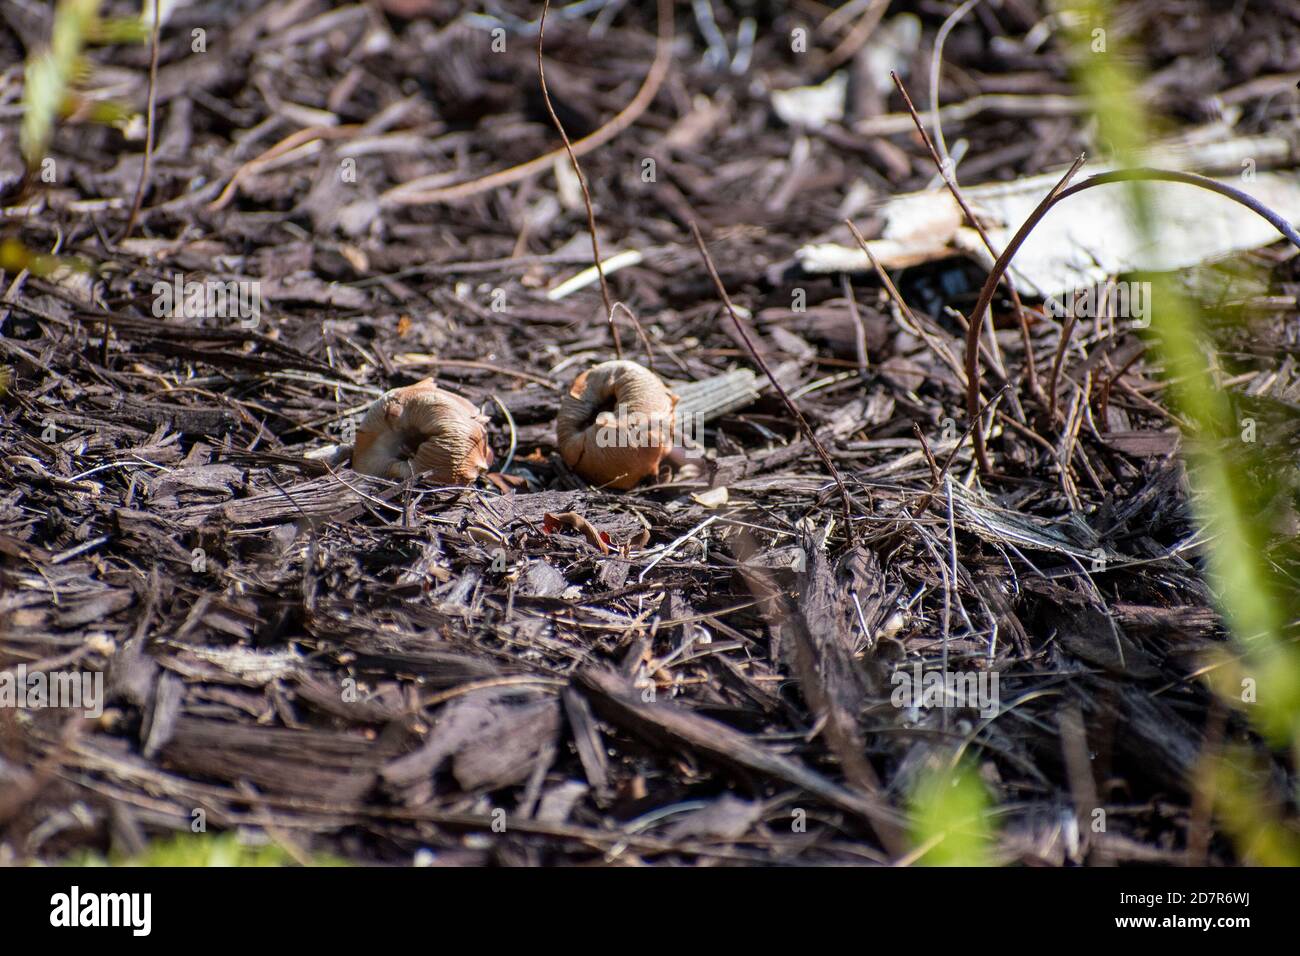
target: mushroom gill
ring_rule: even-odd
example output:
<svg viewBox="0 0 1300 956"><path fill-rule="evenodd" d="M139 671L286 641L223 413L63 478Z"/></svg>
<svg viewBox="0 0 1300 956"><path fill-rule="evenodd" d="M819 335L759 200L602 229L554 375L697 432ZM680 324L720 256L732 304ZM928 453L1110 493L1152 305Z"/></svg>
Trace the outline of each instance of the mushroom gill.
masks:
<svg viewBox="0 0 1300 956"><path fill-rule="evenodd" d="M353 453L353 467L357 472L400 481L417 474L428 474L433 481L442 484L468 485L492 465L492 453L488 445L485 426L488 420L474 405L462 397L440 388L429 378L412 385L388 391L369 408L358 430Z"/></svg>
<svg viewBox="0 0 1300 956"><path fill-rule="evenodd" d="M644 478L655 476L663 458L673 449L674 410L677 398L652 371L634 362L621 360L603 362L579 374L562 400L557 417L557 442L563 460L579 475L594 485L628 491Z"/></svg>

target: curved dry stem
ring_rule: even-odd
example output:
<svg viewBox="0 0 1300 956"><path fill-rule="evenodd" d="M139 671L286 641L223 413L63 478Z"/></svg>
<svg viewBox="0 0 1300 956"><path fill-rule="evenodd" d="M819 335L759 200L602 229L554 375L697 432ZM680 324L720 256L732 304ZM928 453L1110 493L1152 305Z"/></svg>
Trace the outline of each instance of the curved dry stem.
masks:
<svg viewBox="0 0 1300 956"><path fill-rule="evenodd" d="M136 223L142 208L144 194L150 173L154 147L156 110L156 89L159 64L160 24L160 0L153 0L153 20L151 34L151 43L150 66L148 79L146 141L140 176L126 223L118 238L119 242L129 237Z"/></svg>
<svg viewBox="0 0 1300 956"><path fill-rule="evenodd" d="M1066 187L1084 161L1085 156L1081 155L1056 185L1047 194L1022 225L992 268L969 319L965 348L967 387L967 410L974 427L972 431L976 459L982 474L991 471L982 430L978 425L980 416L980 373L978 351L979 331L998 284L1023 242L1051 208L1059 202L1088 188L1126 181L1156 181L1175 182L1199 187L1234 200L1264 218L1295 246L1300 249L1300 235L1287 220L1245 192L1198 174L1145 167L1117 170L1097 175L1073 186Z"/></svg>
<svg viewBox="0 0 1300 956"><path fill-rule="evenodd" d="M545 78L543 53L545 24L550 0L544 0L538 28L537 51L538 73L542 96L548 113L563 142L566 151L576 175L582 192L587 216L594 261L611 336L617 358L622 359L622 349L614 318L614 308L600 254L593 206L586 178L579 163L572 144L562 123L554 109Z"/></svg>
<svg viewBox="0 0 1300 956"><path fill-rule="evenodd" d="M931 156L942 179L966 218L976 230L986 248L991 256L997 257L998 253L981 221L977 218L960 191L950 162L941 158L920 117L903 83L896 73L891 71L890 76L901 95L919 133ZM1032 395L1041 404L1045 401L1038 380L1025 310L1013 281L1008 279L1008 287L1018 321L1024 352L1024 374ZM990 336L993 350L998 348L995 336ZM1017 404L1017 412L1024 418Z"/></svg>
<svg viewBox="0 0 1300 956"><path fill-rule="evenodd" d="M363 128L360 124L345 124L337 126L316 126L296 130L256 157L245 162L238 167L220 194L205 207L210 212L217 212L229 204L245 177L277 158L314 140L330 140L349 136Z"/></svg>
<svg viewBox="0 0 1300 956"><path fill-rule="evenodd" d="M968 0L952 12L939 28L934 40L931 60L929 89L931 121L934 129L940 155L945 161L950 158L942 128L939 106L939 96L943 51L947 37L960 20L977 4L980 0Z"/></svg>
<svg viewBox="0 0 1300 956"><path fill-rule="evenodd" d="M754 360L772 384L789 412L800 428L829 472L837 488L841 500L846 537L851 547L856 544L856 531L852 522L852 503L841 474L809 422L805 418L759 352L734 307L707 249L697 224L693 220L690 225L695 242L714 285L737 331Z"/></svg>
<svg viewBox="0 0 1300 956"><path fill-rule="evenodd" d="M605 125L572 145L573 154L580 157L608 142L630 127L650 105L665 80L672 57L673 25L671 0L658 0L658 39L655 58L640 89L628 106ZM476 179L441 188L419 190L413 182L391 188L380 196L381 204L388 206L417 205L458 200L513 184L546 170L559 157L567 154L562 147L519 165Z"/></svg>
<svg viewBox="0 0 1300 956"><path fill-rule="evenodd" d="M1083 190L1095 186L1119 182L1140 180L1173 182L1196 186L1229 198L1254 211L1272 225L1287 239L1300 249L1300 236L1289 221L1244 191L1199 174L1148 167L1136 167L1128 169L1116 170L1096 175L1065 190L1054 202L1062 200Z"/></svg>
<svg viewBox="0 0 1300 956"><path fill-rule="evenodd" d="M647 358L646 365L651 371L655 371L652 345L636 315L623 301L615 301L609 316L609 320L612 328L614 324L613 314L621 309L625 312L646 351Z"/></svg>

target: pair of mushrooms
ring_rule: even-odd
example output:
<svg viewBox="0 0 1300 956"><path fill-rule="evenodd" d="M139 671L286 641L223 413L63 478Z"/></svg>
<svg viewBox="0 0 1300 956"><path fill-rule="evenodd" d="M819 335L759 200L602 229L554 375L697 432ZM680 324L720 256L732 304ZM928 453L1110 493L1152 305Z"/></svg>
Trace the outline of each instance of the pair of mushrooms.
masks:
<svg viewBox="0 0 1300 956"><path fill-rule="evenodd" d="M657 473L663 458L671 452L674 412L678 399L652 371L632 361L619 360L602 363L578 375L562 400L556 421L558 450L566 464L587 481L598 486L627 490ZM388 391L371 406L358 429L353 455L354 470L397 481L426 472L432 481L449 485L468 485L494 461L487 440L487 418L470 402L427 379L413 385Z"/></svg>

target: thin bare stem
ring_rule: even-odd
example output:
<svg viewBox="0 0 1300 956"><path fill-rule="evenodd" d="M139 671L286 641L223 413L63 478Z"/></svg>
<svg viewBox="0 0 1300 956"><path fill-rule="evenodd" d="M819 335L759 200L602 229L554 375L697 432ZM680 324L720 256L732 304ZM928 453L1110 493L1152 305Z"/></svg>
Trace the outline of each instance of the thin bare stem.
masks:
<svg viewBox="0 0 1300 956"><path fill-rule="evenodd" d="M611 323L613 314L621 309L626 314L646 352L647 359L646 364L651 371L655 370L653 351L652 345L642 326L634 312L623 301L616 301L611 312Z"/></svg>
<svg viewBox="0 0 1300 956"><path fill-rule="evenodd" d="M988 474L991 470L982 429L979 425L980 400L979 335L984 315L990 304L999 281L1013 257L1033 229L1064 190L1086 158L1081 154L1054 187L1050 190L1024 223L995 263L968 320L965 360L967 387L967 410L973 427L972 436L976 459L980 472Z"/></svg>
<svg viewBox="0 0 1300 956"><path fill-rule="evenodd" d="M545 24L549 6L549 0L544 1L539 23L537 46L538 75L544 103L554 125L559 133L580 185L585 204L595 267L598 273L600 288L616 356L622 359L622 349L614 318L614 308L600 254L593 206L586 179L567 133L553 107L545 77L543 53Z"/></svg>
<svg viewBox="0 0 1300 956"><path fill-rule="evenodd" d="M852 545L856 542L856 535L852 520L852 504L846 487L836 466L813 429L769 367L751 338L744 324L736 312L710 256L697 224L692 220L691 228L697 246L703 258L707 270L739 334L754 360L772 384L788 410L812 445L835 482L841 499L848 542Z"/></svg>
<svg viewBox="0 0 1300 956"><path fill-rule="evenodd" d="M941 83L941 74L943 51L947 37L960 20L977 4L980 0L968 0L952 12L940 26L934 40L929 78L930 112L940 155L946 160L950 158L943 132L939 106L939 91Z"/></svg>
<svg viewBox="0 0 1300 956"><path fill-rule="evenodd" d="M1300 235L1288 220L1247 193L1208 177L1193 173L1146 167L1136 167L1097 174L1063 191L1053 202L1058 202L1086 189L1096 186L1128 181L1165 181L1197 186L1231 199L1248 208L1266 220L1296 247L1300 249Z"/></svg>
<svg viewBox="0 0 1300 956"><path fill-rule="evenodd" d="M853 223L846 219L845 223L873 267L889 295L912 328L916 335L925 341L938 358L951 369L958 380L959 387L965 376L962 368L956 357L952 355L932 337L912 311L886 271L873 254L867 241Z"/></svg>
<svg viewBox="0 0 1300 956"><path fill-rule="evenodd" d="M977 231L990 255L996 258L999 254L982 223L976 216L965 200L956 182L951 163L943 160L936 149L905 87L897 74L891 71L891 77L903 98L906 106L943 180L967 219ZM1008 287L1019 325L1024 353L1024 374L1031 393L1042 405L1044 399L1037 378L1031 342L1025 310L1013 282L1008 279ZM996 350L996 339L992 345Z"/></svg>
<svg viewBox="0 0 1300 956"><path fill-rule="evenodd" d="M1065 354L1077 317L1072 313L1067 316L1062 328L1058 345L1053 363L1049 388L1049 414L1054 423L1056 417L1057 409L1059 380Z"/></svg>
<svg viewBox="0 0 1300 956"><path fill-rule="evenodd" d="M241 164L236 170L219 195L204 207L210 212L217 212L226 207L234 198L244 178L272 161L315 140L327 141L351 136L362 128L360 124L342 124L337 126L316 126L296 130L257 156Z"/></svg>
<svg viewBox="0 0 1300 956"><path fill-rule="evenodd" d="M129 237L135 225L142 207L143 199L151 168L155 129L156 90L160 51L160 0L153 0L153 20L151 32L151 55L148 82L146 140L141 172L127 221L118 238L119 242Z"/></svg>
<svg viewBox="0 0 1300 956"><path fill-rule="evenodd" d="M1286 219L1246 193L1209 178L1190 173L1143 167L1113 171L1096 175L1074 186L1067 186L1086 158L1081 155L1058 182L1047 194L1022 225L993 267L970 316L966 343L967 405L972 421L978 421L980 378L978 354L978 330L1000 279L1023 242L1051 208L1064 199L1092 187L1133 180L1176 182L1200 187L1232 199L1255 212L1271 224L1296 247L1300 250L1300 235ZM981 429L974 429L976 456L981 471L987 473L990 469Z"/></svg>
<svg viewBox="0 0 1300 956"><path fill-rule="evenodd" d="M583 156L616 137L633 124L651 104L667 76L672 58L673 32L672 0L658 0L658 39L655 58L640 89L624 109L606 124L573 145L573 153ZM459 200L514 184L546 170L565 150L559 148L521 164L475 179L443 187L424 189L420 181L406 183L387 190L380 198L381 206L421 205Z"/></svg>
<svg viewBox="0 0 1300 956"><path fill-rule="evenodd" d="M855 341L858 363L859 375L865 379L868 375L869 362L864 324L858 306L850 278L847 273L841 273L841 282L843 291L847 300L854 328Z"/></svg>

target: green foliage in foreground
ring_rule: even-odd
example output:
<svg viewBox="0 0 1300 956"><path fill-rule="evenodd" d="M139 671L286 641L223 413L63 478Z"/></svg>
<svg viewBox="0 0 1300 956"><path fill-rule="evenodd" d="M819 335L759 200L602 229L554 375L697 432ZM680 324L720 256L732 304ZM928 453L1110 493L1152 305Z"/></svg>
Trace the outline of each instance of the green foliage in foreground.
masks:
<svg viewBox="0 0 1300 956"><path fill-rule="evenodd" d="M1213 788L1216 809L1225 826L1234 838L1242 858L1254 865L1269 866L1295 866L1300 859L1300 835L1293 826L1288 825L1286 808L1279 805L1278 795L1269 790L1267 771L1249 751L1234 749L1206 763L1205 771L1209 774L1208 785Z"/></svg>
<svg viewBox="0 0 1300 956"><path fill-rule="evenodd" d="M88 45L146 41L151 32L144 18L102 18L100 0L57 0L49 47L31 51L25 66L19 146L30 177L45 180L45 165L55 162L48 152L58 119L72 117L77 120L125 128L135 116L128 104L83 94L92 70L83 53ZM26 271L43 278L63 266L80 270L87 269L86 263L31 251L21 240L10 237L0 243L0 270L10 273Z"/></svg>
<svg viewBox="0 0 1300 956"><path fill-rule="evenodd" d="M117 866L138 867L263 867L296 866L297 862L278 845L248 846L241 843L235 833L218 834L180 834L170 839L152 841L141 855L130 857L110 853L108 858L89 852L79 853L65 861L64 865L90 867ZM346 866L348 862L330 855L316 854L311 857L311 866Z"/></svg>
<svg viewBox="0 0 1300 956"><path fill-rule="evenodd" d="M78 88L90 72L82 52L88 45L144 42L149 36L149 29L143 18L102 18L100 10L102 0L58 0L49 48L33 53L26 64L22 102L23 112L20 133L20 149L29 169L37 167L45 157L57 116L70 114L77 100ZM133 114L124 104L103 100L85 104L86 118L93 122L122 126Z"/></svg>
<svg viewBox="0 0 1300 956"><path fill-rule="evenodd" d="M950 766L933 770L923 776L912 794L912 837L920 855L917 862L930 866L987 866L992 864L993 831L989 821L989 794L969 763L961 762L954 768Z"/></svg>
<svg viewBox="0 0 1300 956"><path fill-rule="evenodd" d="M1196 519L1211 534L1206 553L1207 575L1234 640L1206 666L1207 681L1224 702L1243 711L1273 748L1290 752L1292 765L1300 764L1300 649L1294 639L1300 596L1286 569L1300 565L1294 546L1270 546L1269 528L1280 478L1257 446L1243 440L1230 395L1219 385L1207 355L1213 344L1202 309L1167 275L1150 275L1155 312L1150 343L1164 365L1171 411L1181 420ZM1119 167L1136 165L1139 150L1150 142L1160 119L1143 111L1131 51L1124 50L1114 26L1111 0L1058 0L1061 22L1069 29L1078 87L1089 98L1098 128L1097 139L1114 149L1106 158ZM1232 836L1243 861L1266 865L1300 865L1300 835L1293 808L1300 793L1277 793L1274 776L1249 752L1231 748L1221 752L1208 748L1192 787L1210 793L1216 820ZM983 789L974 777L934 772L922 780L912 797L913 834L920 863L976 865L987 860L988 836ZM1169 187L1141 180L1110 187L1124 189L1133 229L1150 241L1156 240L1157 214L1151 190Z"/></svg>
<svg viewBox="0 0 1300 956"><path fill-rule="evenodd" d="M63 107L79 73L83 71L82 52L99 18L100 0L60 0L56 8L51 44L48 50L30 57L26 66L23 100L23 115L20 133L20 148L29 168L37 166L43 157L53 130L56 116Z"/></svg>
<svg viewBox="0 0 1300 956"><path fill-rule="evenodd" d="M1182 294L1168 276L1153 276L1155 350L1164 361L1171 406L1185 421L1184 435L1197 519L1213 535L1207 550L1208 576L1234 640L1229 650L1210 663L1209 682L1226 703L1243 710L1273 747L1290 751L1293 763L1300 757L1300 653L1294 641L1294 624L1299 614L1295 584L1281 569L1295 559L1268 549L1269 490L1277 485L1260 451L1240 438L1230 396L1218 385L1205 353L1211 343L1200 307ZM1113 144L1119 165L1132 165L1138 149L1148 141L1152 120L1143 113L1136 77L1115 35L1107 35L1106 26L1113 23L1110 0L1077 0L1067 5L1075 16L1075 64L1081 86L1090 99L1102 141ZM1249 765L1243 754L1209 754L1206 769L1218 818L1234 838L1244 860L1257 863L1300 865L1300 838L1284 798L1269 794L1268 775ZM1124 185L1135 230L1150 240L1155 236L1156 216L1150 193L1158 184L1136 181Z"/></svg>

